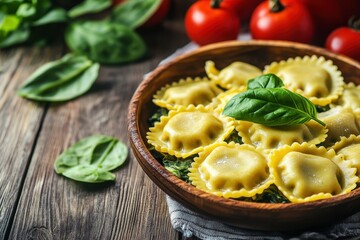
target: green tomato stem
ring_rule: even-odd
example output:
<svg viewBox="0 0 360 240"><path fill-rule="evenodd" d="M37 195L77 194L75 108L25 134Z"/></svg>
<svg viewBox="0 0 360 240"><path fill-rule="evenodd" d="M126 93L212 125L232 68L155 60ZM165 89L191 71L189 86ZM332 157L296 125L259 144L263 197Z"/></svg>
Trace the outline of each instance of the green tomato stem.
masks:
<svg viewBox="0 0 360 240"><path fill-rule="evenodd" d="M272 13L276 13L281 11L286 8L284 6L283 4L282 4L280 0L270 0L269 3L270 10Z"/></svg>
<svg viewBox="0 0 360 240"><path fill-rule="evenodd" d="M223 0L211 0L211 8L217 9L220 8L220 5Z"/></svg>
<svg viewBox="0 0 360 240"><path fill-rule="evenodd" d="M349 19L348 26L351 28L355 30L360 31L360 17L358 16L353 16Z"/></svg>

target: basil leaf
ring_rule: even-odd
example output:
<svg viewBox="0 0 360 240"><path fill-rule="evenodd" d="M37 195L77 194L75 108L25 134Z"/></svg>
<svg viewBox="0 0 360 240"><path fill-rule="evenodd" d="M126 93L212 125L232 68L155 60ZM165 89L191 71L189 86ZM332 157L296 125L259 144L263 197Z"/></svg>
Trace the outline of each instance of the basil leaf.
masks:
<svg viewBox="0 0 360 240"><path fill-rule="evenodd" d="M54 168L57 173L77 181L92 183L96 183L115 180L115 175L110 172L123 164L127 158L128 154L128 149L126 145L114 138L102 135L94 135L83 139L74 144L60 155L55 161Z"/></svg>
<svg viewBox="0 0 360 240"><path fill-rule="evenodd" d="M67 21L68 20L66 11L64 9L60 8L56 8L51 10L43 16L37 20L31 23L33 24L30 25L35 26L40 26L48 24L58 23L62 23Z"/></svg>
<svg viewBox="0 0 360 240"><path fill-rule="evenodd" d="M288 126L306 123L312 119L325 127L325 123L316 118L317 114L315 105L308 99L300 95L283 88L257 88L255 89L250 89L233 97L226 105L224 109L223 114L234 118L238 120L243 120L270 126Z"/></svg>
<svg viewBox="0 0 360 240"><path fill-rule="evenodd" d="M19 89L18 94L23 97L34 100L54 102L70 100L83 94L88 91L97 78L99 69L99 64L92 62L84 56L77 56L69 53L59 60L45 64L34 72L25 82L23 86Z"/></svg>
<svg viewBox="0 0 360 240"><path fill-rule="evenodd" d="M284 86L283 82L279 77L274 74L264 74L266 75L262 75L248 81L247 85L247 89L266 88L280 88Z"/></svg>
<svg viewBox="0 0 360 240"><path fill-rule="evenodd" d="M140 26L148 20L155 12L159 7L161 3L161 0L134 0L130 1L126 1L114 8L110 15L109 21L119 23L127 26L134 29Z"/></svg>
<svg viewBox="0 0 360 240"><path fill-rule="evenodd" d="M89 21L83 22L79 21L72 24L68 27L65 33L65 39L68 46L72 51L85 55L94 61L106 64L115 64L132 62L143 57L146 52L146 45L140 36L135 32L129 28L123 25L102 21Z"/></svg>
<svg viewBox="0 0 360 240"><path fill-rule="evenodd" d="M112 1L110 0L86 0L81 3L75 6L69 10L68 15L72 18L78 17L83 15L93 13L97 13L102 11L106 9L112 5Z"/></svg>

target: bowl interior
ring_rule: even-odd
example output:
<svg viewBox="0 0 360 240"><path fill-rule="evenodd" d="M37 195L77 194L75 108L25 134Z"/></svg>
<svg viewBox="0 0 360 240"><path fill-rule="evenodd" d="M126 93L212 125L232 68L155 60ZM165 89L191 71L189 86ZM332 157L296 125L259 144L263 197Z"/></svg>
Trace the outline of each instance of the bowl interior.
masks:
<svg viewBox="0 0 360 240"><path fill-rule="evenodd" d="M145 137L149 127L148 120L157 107L152 102L153 95L164 85L188 77L206 76L204 67L207 60L213 60L219 70L235 61L242 61L256 66L262 69L273 61L280 61L292 57L311 55L323 56L328 60L332 60L342 73L346 82L360 83L360 64L348 58L338 56L323 49L301 44L282 42L256 41L242 42L235 41L210 45L180 56L157 68L140 84L133 97L130 104L128 117L130 142L134 153L141 166L151 179L163 190L168 194L191 209L234 225L247 228L261 230L287 230L300 229L329 223L335 220L334 213L336 218L343 217L360 210L360 188L351 193L319 201L300 204L279 204L251 203L221 198L203 192L173 176L154 159L147 149L148 145ZM277 221L271 221L276 216Z"/></svg>

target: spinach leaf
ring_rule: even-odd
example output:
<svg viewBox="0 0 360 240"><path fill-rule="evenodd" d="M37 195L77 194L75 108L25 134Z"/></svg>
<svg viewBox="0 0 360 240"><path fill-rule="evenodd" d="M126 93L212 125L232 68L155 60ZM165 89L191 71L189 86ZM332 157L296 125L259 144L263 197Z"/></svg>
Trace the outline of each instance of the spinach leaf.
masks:
<svg viewBox="0 0 360 240"><path fill-rule="evenodd" d="M248 81L247 85L247 89L266 88L279 88L284 86L284 85L282 81L279 77L274 74L264 74L266 75L262 75Z"/></svg>
<svg viewBox="0 0 360 240"><path fill-rule="evenodd" d="M108 136L100 135L94 135L83 139L74 144L68 149L63 152L55 161L54 168L57 173L74 180L83 182L96 183L115 180L115 175L110 172L123 164L127 158L128 154L128 149L126 145L117 139Z"/></svg>
<svg viewBox="0 0 360 240"><path fill-rule="evenodd" d="M110 15L109 21L119 23L127 26L130 28L134 29L140 26L144 23L151 17L161 4L161 0L134 0L130 1L126 1L114 8Z"/></svg>
<svg viewBox="0 0 360 240"><path fill-rule="evenodd" d="M193 158L179 159L175 160L170 160L166 158L164 158L162 162L164 166L166 169L177 177L186 182L190 183L189 177L188 174L190 172L189 169L191 167L193 160Z"/></svg>
<svg viewBox="0 0 360 240"><path fill-rule="evenodd" d="M65 10L61 8L56 8L52 6L52 0L36 0L30 1L26 0L18 1L0 0L0 48L4 48L13 46L19 44L31 42L31 43L44 42L48 41L54 37L54 32L58 37L59 31L58 25L56 28L56 32L50 30L54 29L54 24L65 23L68 21L67 14ZM53 28L43 28L48 26Z"/></svg>
<svg viewBox="0 0 360 240"><path fill-rule="evenodd" d="M19 89L18 94L23 97L34 100L54 102L59 101L64 101L72 99L81 95L88 91L97 78L99 69L99 64L92 62L84 56L79 56L71 54L67 54L62 59L45 64L34 72L25 82L23 86Z"/></svg>
<svg viewBox="0 0 360 240"><path fill-rule="evenodd" d="M87 14L93 13L97 13L102 11L106 9L112 5L112 0L86 0L81 3L75 6L68 11L68 15L72 18L74 18Z"/></svg>
<svg viewBox="0 0 360 240"><path fill-rule="evenodd" d="M67 22L68 19L67 14L65 10L61 8L54 8L48 12L40 18L35 21L31 23L31 26L39 26L56 23L60 23Z"/></svg>
<svg viewBox="0 0 360 240"><path fill-rule="evenodd" d="M315 105L308 99L300 95L283 88L257 88L255 89L250 89L233 97L226 105L224 109L223 114L234 118L238 120L242 120L249 121L269 126L288 126L306 123L312 119L324 126L326 125L320 120L316 118L317 114Z"/></svg>
<svg viewBox="0 0 360 240"><path fill-rule="evenodd" d="M143 40L136 32L125 26L120 24L103 21L88 21L84 22L80 21L72 24L68 27L65 33L65 39L68 46L72 51L85 55L94 61L106 64L115 64L132 62L143 57L146 52L146 46Z"/></svg>
<svg viewBox="0 0 360 240"><path fill-rule="evenodd" d="M4 48L27 42L30 38L31 32L29 26L22 25L22 26L15 30L7 34L3 39L0 36L0 48Z"/></svg>

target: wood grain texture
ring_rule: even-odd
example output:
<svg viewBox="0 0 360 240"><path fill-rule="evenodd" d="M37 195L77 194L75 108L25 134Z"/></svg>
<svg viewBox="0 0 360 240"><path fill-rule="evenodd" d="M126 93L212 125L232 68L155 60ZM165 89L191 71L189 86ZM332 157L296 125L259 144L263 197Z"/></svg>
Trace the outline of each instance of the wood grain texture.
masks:
<svg viewBox="0 0 360 240"><path fill-rule="evenodd" d="M127 129L127 111L131 96L143 78L144 74L154 69L160 61L188 42L184 32L181 15L183 12L176 12L160 29L139 32L144 38L149 48L148 56L139 62L121 66L102 67L100 76L88 94L67 103L50 105L45 115L31 161L27 172L22 191L9 235L9 239L170 239L179 239L179 235L171 226L164 194L145 174L131 153L126 164L115 171L116 177L116 182L95 185L78 183L56 174L53 169L54 161L59 154L75 142L84 137L100 133L116 137L128 144ZM182 9L185 2L178 0L173 7ZM28 63L32 69L38 67L39 63ZM165 45L163 39L168 39Z"/></svg>
<svg viewBox="0 0 360 240"><path fill-rule="evenodd" d="M45 105L36 103L23 99L16 95L16 91L22 83L35 69L36 65L41 65L57 57L59 49L47 48L40 50L36 48L20 48L16 50L5 50L0 53L0 64L3 68L0 74L1 81L0 82L0 140L2 144L0 151L0 239L5 239L15 211L17 202L22 190L22 186L32 152L45 110Z"/></svg>

